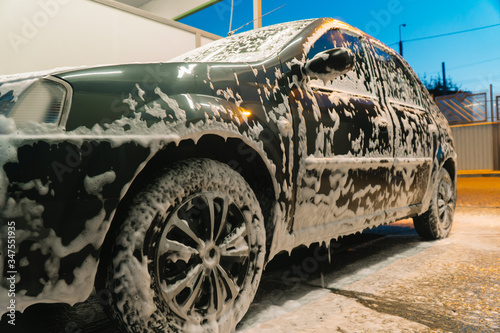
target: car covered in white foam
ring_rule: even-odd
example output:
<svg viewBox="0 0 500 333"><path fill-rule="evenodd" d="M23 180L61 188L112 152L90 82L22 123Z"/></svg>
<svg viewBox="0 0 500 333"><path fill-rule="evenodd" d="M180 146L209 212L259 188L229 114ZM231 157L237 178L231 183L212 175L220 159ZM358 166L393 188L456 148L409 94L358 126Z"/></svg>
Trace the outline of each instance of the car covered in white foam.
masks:
<svg viewBox="0 0 500 333"><path fill-rule="evenodd" d="M274 25L224 38L165 63L127 64L67 69L0 77L0 310L7 319L13 307L18 312L33 304L58 302L72 304L87 299L95 287L99 297L108 300L109 313L125 332L167 332L182 331L231 332L245 314L255 294L265 264L279 252L337 238L412 216L417 232L426 239L446 238L451 230L456 194L456 157L449 125L413 71L398 54L372 37L344 23L331 19L316 19Z"/></svg>

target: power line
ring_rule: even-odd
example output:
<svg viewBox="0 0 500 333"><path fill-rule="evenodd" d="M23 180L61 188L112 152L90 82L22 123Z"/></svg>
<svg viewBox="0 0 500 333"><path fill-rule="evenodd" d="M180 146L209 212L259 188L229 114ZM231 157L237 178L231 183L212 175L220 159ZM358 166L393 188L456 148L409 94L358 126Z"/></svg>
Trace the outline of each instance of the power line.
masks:
<svg viewBox="0 0 500 333"><path fill-rule="evenodd" d="M485 80L485 78L476 78L474 79L468 79L457 81L458 82L475 82ZM500 79L500 75L493 75L495 76L490 76L486 78L487 80L496 81L496 79Z"/></svg>
<svg viewBox="0 0 500 333"><path fill-rule="evenodd" d="M484 81L497 81L497 79L500 79L500 75L492 75L494 76L489 76L485 78L483 77L476 78L472 78L455 81L452 83L456 84L460 84L473 82ZM437 74L435 76L441 80L441 72L434 71L432 72L426 72L425 75L425 79L427 82L427 74L430 74L428 79L432 79L434 78L433 74ZM421 80L424 81L424 77L420 75L418 75Z"/></svg>
<svg viewBox="0 0 500 333"><path fill-rule="evenodd" d="M279 9L280 9L286 5L287 4L283 4L283 5L272 10L249 22L234 30L230 31L229 30L228 36L230 36L234 34L237 31L241 29L251 23L252 23L257 20L264 17L265 16Z"/></svg>
<svg viewBox="0 0 500 333"><path fill-rule="evenodd" d="M458 34L474 31L492 28L495 27L500 26L500 24L496 24L492 25L474 28L458 31L442 34L427 36L423 37L404 40L402 41L405 43L423 40L442 37ZM396 42L389 45L390 46L398 44L400 42Z"/></svg>
<svg viewBox="0 0 500 333"><path fill-rule="evenodd" d="M423 40L441 37L452 35L469 32L474 31L491 28L495 27L500 26L500 24L494 24L496 25L492 25L475 28L464 30L453 32L443 34L435 35L425 37L410 39L403 42L409 42Z"/></svg>
<svg viewBox="0 0 500 333"><path fill-rule="evenodd" d="M500 60L500 57L498 57L496 58L490 59L477 62L466 64L450 68L447 70L453 70L457 69L471 66L479 64L483 64L484 63L496 61Z"/></svg>

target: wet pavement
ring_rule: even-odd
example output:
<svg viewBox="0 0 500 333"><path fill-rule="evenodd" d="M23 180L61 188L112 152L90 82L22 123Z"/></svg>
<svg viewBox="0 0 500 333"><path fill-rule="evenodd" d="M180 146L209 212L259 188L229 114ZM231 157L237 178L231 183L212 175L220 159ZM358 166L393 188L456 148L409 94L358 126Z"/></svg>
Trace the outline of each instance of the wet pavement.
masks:
<svg viewBox="0 0 500 333"><path fill-rule="evenodd" d="M325 247L315 246L294 250L292 256L279 255L267 266L257 295L249 311L236 330L240 333L276 332L500 332L500 177L494 178L459 178L457 210L451 236L443 240L431 242L422 241L416 233L409 219L368 231L361 235L347 237L339 242L332 242L330 257ZM71 307L64 305L38 305L28 308L24 314L18 314L16 330L12 330L3 320L0 324L0 332L118 333L103 311L96 296L92 296L89 300Z"/></svg>

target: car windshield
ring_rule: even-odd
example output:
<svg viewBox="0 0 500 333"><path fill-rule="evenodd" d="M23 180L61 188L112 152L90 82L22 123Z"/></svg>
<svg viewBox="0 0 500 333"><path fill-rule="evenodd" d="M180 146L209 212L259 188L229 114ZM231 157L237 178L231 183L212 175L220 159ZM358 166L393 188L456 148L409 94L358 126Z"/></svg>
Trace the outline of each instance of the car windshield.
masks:
<svg viewBox="0 0 500 333"><path fill-rule="evenodd" d="M253 62L265 59L281 50L297 34L314 20L303 20L292 22L279 24L245 32L222 39L216 41L172 59L170 62Z"/></svg>

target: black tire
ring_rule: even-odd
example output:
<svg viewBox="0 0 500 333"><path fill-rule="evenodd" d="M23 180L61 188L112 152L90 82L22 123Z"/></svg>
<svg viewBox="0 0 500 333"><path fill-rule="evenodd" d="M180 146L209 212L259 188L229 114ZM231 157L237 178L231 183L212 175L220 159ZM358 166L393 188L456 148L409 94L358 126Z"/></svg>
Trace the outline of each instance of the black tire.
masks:
<svg viewBox="0 0 500 333"><path fill-rule="evenodd" d="M112 258L105 275L105 285L111 296L109 309L112 317L128 332L138 333L195 331L200 332L231 332L246 312L256 292L264 265L265 249L265 230L262 212L254 193L242 176L226 165L209 159L192 159L173 164L135 197L112 247Z"/></svg>
<svg viewBox="0 0 500 333"><path fill-rule="evenodd" d="M456 190L455 185L450 176L447 170L443 168L441 169L434 187L432 196L428 210L423 214L413 218L414 225L417 232L422 238L433 240L440 239L448 237L451 229L452 228L453 216L456 204Z"/></svg>

